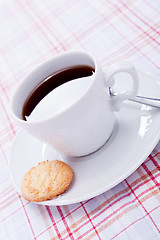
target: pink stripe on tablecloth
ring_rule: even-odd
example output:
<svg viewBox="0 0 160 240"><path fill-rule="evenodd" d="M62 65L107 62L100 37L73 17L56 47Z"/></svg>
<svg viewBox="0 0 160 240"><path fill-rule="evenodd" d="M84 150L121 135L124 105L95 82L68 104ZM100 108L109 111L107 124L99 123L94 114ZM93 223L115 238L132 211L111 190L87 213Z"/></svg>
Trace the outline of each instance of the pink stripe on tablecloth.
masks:
<svg viewBox="0 0 160 240"><path fill-rule="evenodd" d="M151 179L154 183L156 187L160 190L160 182L159 184L155 178L152 173L146 165L143 165L143 167L147 173L150 177ZM156 166L157 167L156 161L154 159L151 155L149 157ZM159 166L158 169L159 171Z"/></svg>
<svg viewBox="0 0 160 240"><path fill-rule="evenodd" d="M11 122L10 118L6 109L2 101L1 100L0 98L0 104L2 107L8 122L11 128L14 135L15 135L15 132L13 124Z"/></svg>
<svg viewBox="0 0 160 240"><path fill-rule="evenodd" d="M19 194L20 203L21 201L22 209L23 209L27 219L29 225L34 238L34 240L36 240L35 234L32 226L31 223L30 219L26 210L25 205L24 205L20 195Z"/></svg>
<svg viewBox="0 0 160 240"><path fill-rule="evenodd" d="M0 197L3 198L4 197L14 190L16 189L12 188L9 190L5 191L5 188L4 191L3 189L4 193L0 193Z"/></svg>
<svg viewBox="0 0 160 240"><path fill-rule="evenodd" d="M158 12L159 14L160 12L160 10L152 5L152 3L151 5L152 1L147 2L149 1L145 0L144 0L145 4L146 4L151 8Z"/></svg>
<svg viewBox="0 0 160 240"><path fill-rule="evenodd" d="M45 206L49 215L50 218L52 222L55 229L56 233L59 239L60 238L61 239L62 238L57 226L57 225L54 219L49 206ZM39 234L39 236L40 236L40 235ZM37 237L38 237L38 236L37 235Z"/></svg>
<svg viewBox="0 0 160 240"><path fill-rule="evenodd" d="M107 206L101 211L97 214L92 217L91 216L92 220L96 218L103 213L108 209L113 206L118 202L125 198L130 196L132 194L131 190L130 192L125 194L122 196L121 196L114 201L109 204L107 204ZM138 189L140 187L144 185L151 180L147 179L143 181L142 181L142 177L141 175L140 179L142 182L140 184L136 184L135 189L134 187L134 191ZM136 197L133 201L129 202L124 205L110 216L110 217L117 213L120 210L136 201ZM138 195L139 198L142 197L142 196L155 188L155 186L153 186L149 188ZM76 208L64 217L69 217L67 216L71 214L80 208L82 206L79 206ZM73 233L79 230L85 225L89 223L89 221L87 221L76 230ZM40 233L37 237L38 237L44 233L46 231L51 228L51 226L44 231ZM83 204L87 204L88 202L92 200L93 199L89 199L89 200L83 203ZM160 172L156 174L155 177L159 177L160 176ZM57 225L62 219L63 221L64 216L58 221L57 220ZM149 158L148 161L150 160ZM65 239L68 237L64 238Z"/></svg>
<svg viewBox="0 0 160 240"><path fill-rule="evenodd" d="M158 227L151 216L150 215L140 200L135 193L135 192L130 186L127 180L125 180L126 183L131 190L133 194L143 209L149 217L151 221L156 228L159 233L160 233L160 231ZM145 167L147 168L146 165Z"/></svg>
<svg viewBox="0 0 160 240"><path fill-rule="evenodd" d="M0 201L0 205L2 205L12 198L13 197L18 194L17 192L11 195L7 198L1 202Z"/></svg>
<svg viewBox="0 0 160 240"><path fill-rule="evenodd" d="M71 240L74 240L74 238L69 226L68 227L67 221L66 221L60 206L57 206L57 209L59 213L66 228L68 233L68 237L69 236Z"/></svg>
<svg viewBox="0 0 160 240"><path fill-rule="evenodd" d="M137 201L137 199L139 204L140 204L139 202L139 198L141 195L142 197L144 193L145 194L149 192L155 188L155 186L153 186L144 191L140 194L139 193L138 197L136 196L134 197L136 198L131 201L127 202L113 212L97 224L94 226L97 228L103 223L107 220L114 216L117 213L121 210L133 203ZM126 195L118 199L113 203L109 205L100 212L99 213L92 217L91 218L92 220L95 219L107 210L107 209L120 200L130 195L131 193L130 194L126 194ZM72 232L73 233L74 233L81 229L83 226L87 225L90 221L88 220L86 221ZM82 234L79 238L80 239L86 235L94 229L90 228L86 233ZM66 237L62 239L65 240L67 239L67 235Z"/></svg>
<svg viewBox="0 0 160 240"><path fill-rule="evenodd" d="M20 4L23 9L24 10L25 10L28 15L29 12L29 14L37 28L37 29L45 35L45 37L50 45L55 49L58 54L59 52L56 46L53 45L53 43L47 36L43 30L43 29L39 23L34 19L32 11L34 11L34 9L28 8L28 6L23 2L19 2L19 6Z"/></svg>
<svg viewBox="0 0 160 240"><path fill-rule="evenodd" d="M81 203L81 205L83 208L86 214L88 219L92 226L99 240L100 239L101 239L97 230L94 224L93 223L93 222L90 217L83 203Z"/></svg>
<svg viewBox="0 0 160 240"><path fill-rule="evenodd" d="M15 88L17 83L21 81L20 77L36 64L55 54L66 50L67 47L78 47L91 50L100 60L105 66L108 55L110 63L114 58L129 57L136 59L137 64L141 63L141 68L150 64L150 69L159 74L160 66L158 61L160 44L158 22L159 18L157 13L159 4L153 1L145 4L141 0L131 3L122 0L118 1L94 1L90 0L77 2L72 0L54 1L54 5L48 0L44 3L38 0L36 1L24 0L22 3L17 0L13 3L8 4L2 0L2 7L5 18L0 18L0 24L2 36L2 47L0 47L0 60L3 66L2 73L3 81L0 87L2 95L0 106L2 116L0 134L1 139L0 144L0 152L2 160L1 165L6 170L6 166L8 162L8 152L11 146L11 141L18 128L12 122L8 113L8 105L12 86ZM159 183L160 169L158 158L160 153L157 145L155 150L141 166L139 170L126 180L128 185L120 184L103 195L68 208L67 214L63 211L63 207L43 207L47 221L47 225L42 215L32 204L26 204L12 196L14 192L10 189L2 193L2 209L4 215L1 224L8 224L8 219L14 232L18 231L23 237L23 230L30 235L30 231L34 239L42 238L49 238L54 235L47 232L51 227L55 234L55 239L75 239L75 234L79 228L80 239L88 238L93 239L109 238L112 239L123 237L122 233L126 232L128 239L136 228L138 223L145 227L145 220L150 228L146 229L151 237L159 233L159 227L158 212L160 208L159 203L159 191L160 187ZM7 180L8 175L7 170L3 177L3 190L11 183ZM140 15L141 7L146 7L148 16ZM115 49L111 38L117 37L119 41ZM130 216L129 211L133 211L133 218L128 224L125 220ZM3 229L10 238L12 233L7 229ZM27 60L26 63L20 61L18 49L20 52L20 57ZM20 216L20 219L12 225L12 221ZM137 209L141 210L138 216L135 214ZM59 28L53 26L57 23L59 23ZM152 199L156 205L152 207ZM67 217L72 215L72 221ZM131 32L130 36L127 35L127 31ZM17 203L18 209L13 208ZM156 210L155 215L150 214ZM108 44L104 45L107 38ZM141 233L137 231L139 238ZM51 25L47 24L51 20ZM113 206L114 211L110 211ZM122 221L117 221L118 217ZM121 26L124 27L121 32ZM7 41L4 40L7 35ZM111 45L111 49L107 48ZM18 67L15 63L19 63ZM154 13L156 17L154 20ZM112 226L114 230L112 233Z"/></svg>
<svg viewBox="0 0 160 240"><path fill-rule="evenodd" d="M156 155L155 153L155 156L150 155L149 158L150 159L151 159L156 168L160 171L160 167L154 157L160 154L160 153L159 151ZM160 183L156 182L156 185L158 185L160 189L160 184Z"/></svg>
<svg viewBox="0 0 160 240"><path fill-rule="evenodd" d="M135 11L134 11L129 7L121 0L120 1L120 3L130 12L138 19L145 25L147 26L159 35L160 35L160 32L158 31L151 25L142 18L137 14L136 13Z"/></svg>
<svg viewBox="0 0 160 240"><path fill-rule="evenodd" d="M117 237L126 230L133 225L139 221L142 220L150 214L156 210L160 208L160 206L158 206L156 207L147 213L142 217L136 220L129 225L121 231L115 235L115 236L111 238L111 240Z"/></svg>
<svg viewBox="0 0 160 240"><path fill-rule="evenodd" d="M2 222L6 220L11 217L11 216L15 214L23 208L23 206L22 206L7 216L0 220L0 222ZM25 206L29 204L31 202L27 202L23 205Z"/></svg>
<svg viewBox="0 0 160 240"><path fill-rule="evenodd" d="M117 5L113 4L109 1L108 1L111 5L115 7L125 18L129 21L138 29L142 32L152 40L156 43L159 45L157 46L160 46L160 42L159 42L148 33L146 32L148 31L144 31L142 27L141 27L132 20L128 15L124 13L125 12L121 10Z"/></svg>
<svg viewBox="0 0 160 240"><path fill-rule="evenodd" d="M120 36L122 36L123 39L126 39L124 40L130 44L130 45L136 49L136 51L137 51L150 62L158 69L160 69L160 66L152 60L138 48L135 44L128 40L126 36L124 36L118 28L113 25L109 19L106 19L106 18L103 14L98 11L98 9L97 9L90 4L90 5L95 11L99 12L99 14L103 17L106 22L107 20L107 22L114 30L118 32ZM107 3L109 3L116 8L118 8L108 0Z"/></svg>

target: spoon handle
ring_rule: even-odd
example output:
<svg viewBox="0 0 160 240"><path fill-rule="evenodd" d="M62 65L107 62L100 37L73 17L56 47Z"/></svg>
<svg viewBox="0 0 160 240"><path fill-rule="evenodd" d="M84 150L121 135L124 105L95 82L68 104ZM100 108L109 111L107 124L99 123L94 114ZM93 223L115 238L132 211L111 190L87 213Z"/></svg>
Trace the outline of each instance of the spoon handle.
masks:
<svg viewBox="0 0 160 240"><path fill-rule="evenodd" d="M149 106L160 108L160 99L154 98L145 97L141 96L137 96L134 98L129 99L130 101L137 102L143 104L145 104Z"/></svg>

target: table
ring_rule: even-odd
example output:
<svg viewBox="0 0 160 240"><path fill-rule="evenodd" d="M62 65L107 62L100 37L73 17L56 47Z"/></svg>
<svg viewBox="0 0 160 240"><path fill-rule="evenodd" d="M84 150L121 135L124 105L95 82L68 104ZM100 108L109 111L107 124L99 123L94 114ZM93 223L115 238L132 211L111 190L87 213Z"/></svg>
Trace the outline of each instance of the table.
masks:
<svg viewBox="0 0 160 240"><path fill-rule="evenodd" d="M0 7L0 184L0 239L21 239L25 240L34 239L40 240L57 239L105 239L116 239L120 240L137 239L160 239L160 158L160 147L159 143L141 166L125 180L110 190L94 198L76 204L52 207L33 204L25 200L18 194L11 181L8 169L8 165L13 140L19 128L11 117L10 112L10 100L14 90L23 77L37 65L57 54L72 49L86 50L91 52L99 61L103 68L119 60L127 59L141 69L159 77L160 73L160 2L156 0L151 1L147 0L98 0L82 0L78 1L68 0L53 1L27 0L0 0Z"/></svg>

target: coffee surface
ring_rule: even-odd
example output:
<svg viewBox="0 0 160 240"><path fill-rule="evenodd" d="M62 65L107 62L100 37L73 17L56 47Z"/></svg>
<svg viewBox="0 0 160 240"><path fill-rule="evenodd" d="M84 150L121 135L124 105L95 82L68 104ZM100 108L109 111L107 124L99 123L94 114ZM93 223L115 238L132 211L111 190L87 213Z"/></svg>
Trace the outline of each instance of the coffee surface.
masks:
<svg viewBox="0 0 160 240"><path fill-rule="evenodd" d="M25 120L30 116L32 112L41 101L43 99L53 91L54 92L56 88L72 80L74 80L90 76L94 73L95 69L93 67L84 65L80 65L76 66L72 66L64 69L62 69L54 73L45 79L36 86L27 98L23 106L22 113L22 119ZM70 88L70 95L72 95L72 91L71 93L72 88ZM55 111L51 107L50 111ZM75 94L77 94L73 92L73 96ZM64 99L64 101L66 100L68 99ZM53 100L54 102L54 97ZM74 87L73 90L74 91Z"/></svg>

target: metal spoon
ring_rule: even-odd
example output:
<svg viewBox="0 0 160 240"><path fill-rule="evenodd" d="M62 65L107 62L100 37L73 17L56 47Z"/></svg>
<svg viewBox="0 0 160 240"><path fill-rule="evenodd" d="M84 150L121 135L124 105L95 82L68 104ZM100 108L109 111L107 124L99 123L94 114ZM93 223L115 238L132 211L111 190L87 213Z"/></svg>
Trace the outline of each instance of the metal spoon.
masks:
<svg viewBox="0 0 160 240"><path fill-rule="evenodd" d="M160 99L156 98L153 98L141 96L136 96L135 98L131 98L128 100L135 102L143 104L154 107L160 108ZM109 87L109 92L111 97L113 97L117 95L119 93L114 92L112 88Z"/></svg>

